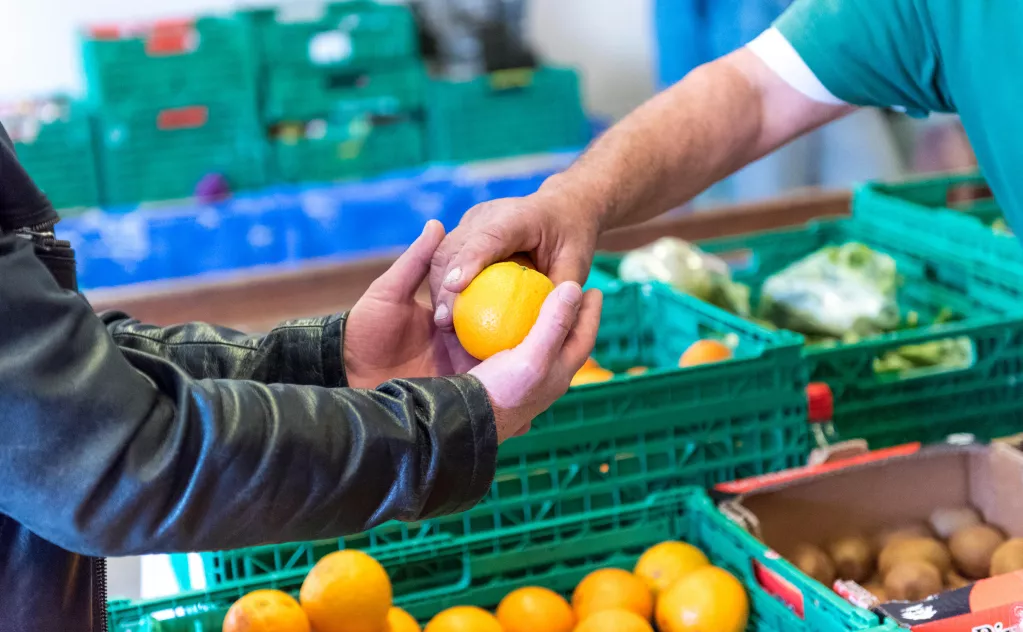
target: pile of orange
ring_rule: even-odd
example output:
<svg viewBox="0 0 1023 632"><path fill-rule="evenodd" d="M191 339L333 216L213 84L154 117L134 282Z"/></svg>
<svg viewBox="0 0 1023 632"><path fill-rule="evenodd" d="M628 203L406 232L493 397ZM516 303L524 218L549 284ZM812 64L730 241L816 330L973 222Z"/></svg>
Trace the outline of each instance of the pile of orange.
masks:
<svg viewBox="0 0 1023 632"><path fill-rule="evenodd" d="M642 555L632 572L617 568L597 569L582 579L571 596L571 603L553 590L534 586L520 588L506 595L493 613L474 606L457 606L438 613L423 630L408 613L392 605L392 586L384 568L369 555L351 549L327 555L310 571L301 588L299 599L277 590L259 590L244 596L232 605L224 621L223 632L653 632L651 621L655 621L659 632L743 632L748 619L749 605L743 586L729 573L712 565L700 550L683 542L667 541L650 548Z"/></svg>
<svg viewBox="0 0 1023 632"><path fill-rule="evenodd" d="M734 357L731 348L719 341L711 339L704 339L695 342L689 346L679 359L678 365L683 368L725 361ZM571 382L571 386L604 382L611 380L615 377L615 373L601 367L594 358L589 358L582 368L576 373ZM641 375L648 371L648 367L638 366L626 370L625 374L630 376Z"/></svg>

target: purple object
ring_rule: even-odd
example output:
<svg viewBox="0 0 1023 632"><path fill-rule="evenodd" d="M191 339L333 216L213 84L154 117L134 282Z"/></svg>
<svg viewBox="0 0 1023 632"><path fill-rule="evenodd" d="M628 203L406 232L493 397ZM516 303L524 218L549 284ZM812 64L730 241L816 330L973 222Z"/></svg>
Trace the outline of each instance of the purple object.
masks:
<svg viewBox="0 0 1023 632"><path fill-rule="evenodd" d="M218 173L208 174L201 179L195 188L194 197L203 203L212 203L223 200L230 196L231 192L229 184L224 176Z"/></svg>

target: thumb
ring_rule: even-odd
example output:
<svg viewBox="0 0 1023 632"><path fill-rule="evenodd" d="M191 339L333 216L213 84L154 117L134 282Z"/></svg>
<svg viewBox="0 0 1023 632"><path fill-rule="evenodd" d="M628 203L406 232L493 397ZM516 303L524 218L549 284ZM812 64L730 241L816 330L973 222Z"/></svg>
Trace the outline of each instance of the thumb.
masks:
<svg viewBox="0 0 1023 632"><path fill-rule="evenodd" d="M429 273L432 257L445 236L443 225L438 220L429 220L422 233L392 265L387 271L373 282L367 292L379 299L391 302L399 302L412 299Z"/></svg>
<svg viewBox="0 0 1023 632"><path fill-rule="evenodd" d="M544 301L537 320L524 340L516 349L525 353L529 362L547 368L557 355L575 324L583 298L582 288L576 282L566 282L556 287Z"/></svg>

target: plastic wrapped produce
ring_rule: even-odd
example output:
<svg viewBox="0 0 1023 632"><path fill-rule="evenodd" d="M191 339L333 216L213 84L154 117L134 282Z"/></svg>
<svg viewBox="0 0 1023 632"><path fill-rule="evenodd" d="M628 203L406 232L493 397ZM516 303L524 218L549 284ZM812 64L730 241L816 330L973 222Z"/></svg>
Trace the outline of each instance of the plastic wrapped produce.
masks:
<svg viewBox="0 0 1023 632"><path fill-rule="evenodd" d="M619 277L625 282L649 282L658 281L671 285L681 291L746 318L750 315L749 288L733 281L728 265L721 259L705 252L689 242L675 238L662 238L645 247L630 252L623 259L619 267Z"/></svg>
<svg viewBox="0 0 1023 632"><path fill-rule="evenodd" d="M901 324L897 298L897 275L895 262L890 256L876 252L862 244L853 242L839 246L827 247L791 265L767 279L762 288L759 316L781 327L816 337L826 337L844 339L868 336L896 329Z"/></svg>

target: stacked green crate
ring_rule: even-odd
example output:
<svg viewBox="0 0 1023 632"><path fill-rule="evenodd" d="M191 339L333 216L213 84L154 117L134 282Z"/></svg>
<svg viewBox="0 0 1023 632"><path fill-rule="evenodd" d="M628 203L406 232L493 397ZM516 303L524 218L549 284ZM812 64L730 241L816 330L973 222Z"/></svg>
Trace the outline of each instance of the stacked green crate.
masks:
<svg viewBox="0 0 1023 632"><path fill-rule="evenodd" d="M426 92L426 70L419 56L416 26L412 13L406 6L383 4L366 0L252 10L243 13L260 59L262 120L271 137L274 176L285 182L361 177L420 164L426 158L420 120Z"/></svg>
<svg viewBox="0 0 1023 632"><path fill-rule="evenodd" d="M444 162L461 162L580 148L589 140L588 124L581 101L579 78L574 70L542 67L535 69L507 70L463 81L443 79L431 82L427 110L427 131L430 160Z"/></svg>
<svg viewBox="0 0 1023 632"><path fill-rule="evenodd" d="M87 108L66 98L59 97L51 99L19 103L0 108L0 118L14 143L16 153L28 173L46 194L54 206L62 210L62 215L73 213L72 209L96 206L100 202L97 183L96 159L89 116Z"/></svg>
<svg viewBox="0 0 1023 632"><path fill-rule="evenodd" d="M263 148L256 112L255 54L244 21L231 17L204 17L193 20L163 21L130 26L93 27L84 34L83 51L89 97L97 109L97 134L102 198L106 204L123 204L191 196L200 180L206 175L221 174L233 190L250 189L265 184Z"/></svg>

